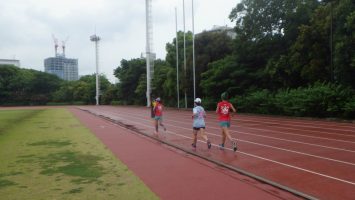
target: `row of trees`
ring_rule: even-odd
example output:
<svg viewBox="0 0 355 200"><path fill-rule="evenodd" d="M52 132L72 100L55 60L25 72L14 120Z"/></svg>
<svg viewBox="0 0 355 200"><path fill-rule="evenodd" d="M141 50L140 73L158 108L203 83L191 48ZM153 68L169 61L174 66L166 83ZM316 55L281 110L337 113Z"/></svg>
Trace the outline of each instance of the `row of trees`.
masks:
<svg viewBox="0 0 355 200"><path fill-rule="evenodd" d="M244 0L232 8L229 18L237 24L234 28L237 37L233 39L224 31L205 31L195 36L197 96L203 98L206 106L213 109L222 92L229 91L241 111L263 113L328 117L333 116L355 116L354 96L355 82L355 34L355 3L350 0L329 1L309 0L296 0L292 1L276 0ZM145 105L145 61L141 59L123 60L120 66L116 69L115 74L120 80L118 86L124 95L119 98L123 103ZM176 75L176 38L166 45L166 59L156 61L153 82L153 95L162 97L168 106L177 106ZM262 94L280 106L289 106L285 101L295 93L307 93L310 104L320 104L328 105L325 99L337 99L334 88L341 88L346 91L339 101L330 100L329 107L323 106L323 111L305 112L290 112L285 109L278 108L272 111L276 107L266 103L256 104L248 100L256 94ZM185 71L183 60L183 48L179 49L179 90L180 107L184 107L184 91L187 91L188 101L188 107L192 106L193 89L192 70L192 35L189 31L186 36L187 67ZM178 32L179 47L183 47L183 32ZM334 109L331 104L337 104L338 109ZM299 109L306 110L293 105L295 110ZM325 91L319 93L306 91ZM270 105L269 109L264 109L266 105ZM126 95L128 91L132 91L130 95ZM302 106L306 103L297 102Z"/></svg>
<svg viewBox="0 0 355 200"><path fill-rule="evenodd" d="M96 75L89 75L81 77L78 81L65 81L54 75L30 69L23 69L10 65L0 65L0 105L44 105L49 103L52 104L95 104L95 99ZM104 104L108 104L117 98L117 87L109 82L105 76L101 75L100 78L100 88L104 91L101 96L101 100Z"/></svg>
<svg viewBox="0 0 355 200"><path fill-rule="evenodd" d="M222 92L226 91L231 94L233 102L238 106L240 111L270 114L281 114L302 116L339 117L355 117L355 11L355 3L351 0L243 0L232 9L229 17L235 24L233 31L237 35L233 39L227 31L205 31L195 36L196 72L196 95L202 98L204 105L208 108L213 109ZM13 102L57 102L95 104L95 83L93 75L82 77L79 81L65 82L45 73L8 67L8 69L0 72L0 103ZM180 99L180 107L184 107L184 92L187 92L188 107L193 107L192 52L192 32L186 32L186 69L183 60L183 32L178 32L179 60L179 97L177 97L176 38L166 45L166 60L156 60L154 64L154 74L152 82L153 96L161 96L167 106L177 106L177 99ZM120 64L114 71L114 75L119 79L119 83L112 85L103 75L101 79L101 102L108 104L126 104L146 105L146 59L136 58L129 60L123 59ZM6 71L17 73L18 77L11 79Z"/></svg>

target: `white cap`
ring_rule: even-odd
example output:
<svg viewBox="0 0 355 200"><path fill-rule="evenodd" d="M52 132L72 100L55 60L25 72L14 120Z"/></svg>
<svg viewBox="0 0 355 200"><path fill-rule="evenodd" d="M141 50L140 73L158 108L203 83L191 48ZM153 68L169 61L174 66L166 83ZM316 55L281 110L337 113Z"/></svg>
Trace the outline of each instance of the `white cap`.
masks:
<svg viewBox="0 0 355 200"><path fill-rule="evenodd" d="M199 98L197 98L193 101L196 103L201 103L201 99Z"/></svg>
<svg viewBox="0 0 355 200"><path fill-rule="evenodd" d="M157 100L156 101L160 102L161 99L159 97L155 99Z"/></svg>

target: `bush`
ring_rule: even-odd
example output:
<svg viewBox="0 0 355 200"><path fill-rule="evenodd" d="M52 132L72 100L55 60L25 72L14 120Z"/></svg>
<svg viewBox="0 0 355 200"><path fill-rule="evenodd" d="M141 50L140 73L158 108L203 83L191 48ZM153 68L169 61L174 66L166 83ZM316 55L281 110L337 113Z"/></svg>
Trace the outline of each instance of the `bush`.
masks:
<svg viewBox="0 0 355 200"><path fill-rule="evenodd" d="M231 99L231 102L237 105L238 110L242 112L258 113L263 114L273 114L306 117L330 117L351 118L355 118L355 91L349 88L339 85L327 83L316 83L306 88L288 89L280 90L274 94L271 93L267 90L255 91L242 97L236 97Z"/></svg>
<svg viewBox="0 0 355 200"><path fill-rule="evenodd" d="M256 91L249 94L243 97L237 97L233 98L230 100L232 104L236 105L239 111L243 112L247 112L263 114L273 114L277 113L273 101L273 95L267 90L263 90L259 91Z"/></svg>
<svg viewBox="0 0 355 200"><path fill-rule="evenodd" d="M355 119L355 96L354 94L347 103L346 102L342 108L343 114L344 119L345 118L352 119Z"/></svg>

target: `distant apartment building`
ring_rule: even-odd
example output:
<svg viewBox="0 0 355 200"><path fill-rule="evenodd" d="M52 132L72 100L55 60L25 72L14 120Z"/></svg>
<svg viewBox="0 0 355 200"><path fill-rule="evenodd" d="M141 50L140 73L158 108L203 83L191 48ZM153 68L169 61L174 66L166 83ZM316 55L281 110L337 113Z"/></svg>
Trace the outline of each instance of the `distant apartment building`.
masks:
<svg viewBox="0 0 355 200"><path fill-rule="evenodd" d="M73 81L77 80L79 79L78 70L78 59L74 59L66 58L65 56L61 55L56 55L56 57L50 57L45 59L44 62L45 72L48 73L53 74L64 80Z"/></svg>
<svg viewBox="0 0 355 200"><path fill-rule="evenodd" d="M15 59L0 59L0 65L13 65L17 67L20 67L20 61Z"/></svg>

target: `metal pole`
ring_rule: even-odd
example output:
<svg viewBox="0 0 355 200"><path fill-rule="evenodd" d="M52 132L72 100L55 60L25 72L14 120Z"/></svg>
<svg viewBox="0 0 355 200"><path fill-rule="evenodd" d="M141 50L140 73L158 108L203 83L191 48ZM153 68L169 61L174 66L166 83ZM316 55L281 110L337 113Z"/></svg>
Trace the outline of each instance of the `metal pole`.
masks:
<svg viewBox="0 0 355 200"><path fill-rule="evenodd" d="M179 97L179 68L178 51L178 36L177 19L177 9L175 6L175 14L176 30L176 65L177 81L176 83L177 87L177 107L180 108Z"/></svg>
<svg viewBox="0 0 355 200"><path fill-rule="evenodd" d="M96 34L91 36L90 35L90 40L94 42L95 42L95 46L96 62L96 95L95 97L96 101L96 105L99 105L99 95L100 93L99 88L100 90L99 83L99 48L98 50L99 46L100 36L99 38Z"/></svg>
<svg viewBox="0 0 355 200"><path fill-rule="evenodd" d="M99 60L98 45L98 40L95 41L96 51L96 105L99 105Z"/></svg>
<svg viewBox="0 0 355 200"><path fill-rule="evenodd" d="M147 86L146 96L147 100L147 107L150 107L151 101L151 62L150 64L151 58L151 16L151 0L146 0L146 68Z"/></svg>
<svg viewBox="0 0 355 200"><path fill-rule="evenodd" d="M335 76L334 77L335 72L334 74L333 57L333 4L334 3L330 2L331 16L330 33L330 58L331 64L330 62L331 68L330 66L331 70L330 68L331 74L330 72L331 76L331 81L334 82Z"/></svg>
<svg viewBox="0 0 355 200"><path fill-rule="evenodd" d="M195 68L195 42L194 25L194 1L192 0L192 33L193 39L192 37L193 46L192 50L193 52L193 84L194 100L196 97L196 85Z"/></svg>
<svg viewBox="0 0 355 200"><path fill-rule="evenodd" d="M184 42L184 69L185 79L187 79L186 66L186 38L185 23L185 5L184 0L183 1L183 17L184 33L184 38L183 36ZM187 98L186 85L184 90L185 96L185 108L187 108Z"/></svg>

